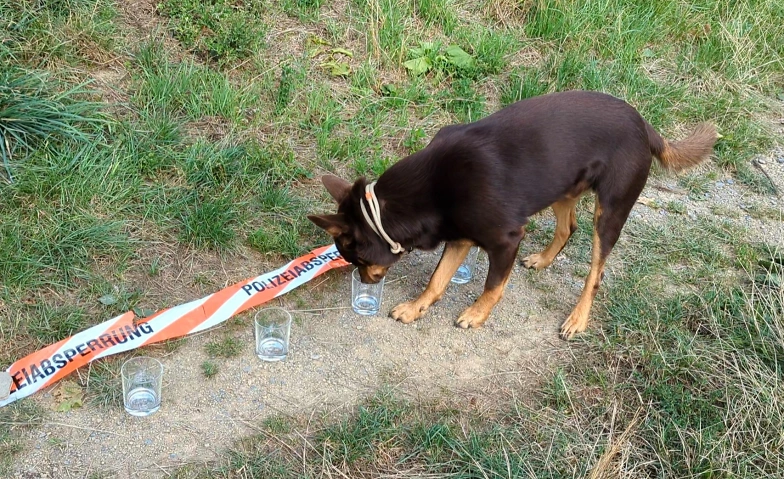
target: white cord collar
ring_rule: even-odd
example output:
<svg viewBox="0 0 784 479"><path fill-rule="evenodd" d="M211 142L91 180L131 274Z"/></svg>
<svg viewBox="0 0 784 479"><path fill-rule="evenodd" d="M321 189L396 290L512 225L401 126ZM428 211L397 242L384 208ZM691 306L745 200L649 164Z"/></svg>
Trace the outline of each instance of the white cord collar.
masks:
<svg viewBox="0 0 784 479"><path fill-rule="evenodd" d="M364 203L360 198L360 204L362 212L367 222L374 232L386 241L390 245L390 249L393 254L398 254L405 251L401 244L392 240L385 231L382 225L380 215L380 207L378 199L375 194L374 190L375 182L366 185L364 199L368 202L370 213L369 215Z"/></svg>

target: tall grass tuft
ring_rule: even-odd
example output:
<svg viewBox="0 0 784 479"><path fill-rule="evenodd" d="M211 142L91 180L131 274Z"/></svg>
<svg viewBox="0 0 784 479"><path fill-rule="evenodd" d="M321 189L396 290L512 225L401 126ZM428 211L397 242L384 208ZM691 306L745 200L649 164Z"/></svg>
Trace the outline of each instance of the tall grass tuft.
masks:
<svg viewBox="0 0 784 479"><path fill-rule="evenodd" d="M0 151L9 182L13 181L11 163L35 148L47 148L55 142L85 143L94 139L89 130L101 127L105 121L99 114L102 104L86 99L90 94L86 83L59 89L59 83L46 73L7 69L0 72Z"/></svg>

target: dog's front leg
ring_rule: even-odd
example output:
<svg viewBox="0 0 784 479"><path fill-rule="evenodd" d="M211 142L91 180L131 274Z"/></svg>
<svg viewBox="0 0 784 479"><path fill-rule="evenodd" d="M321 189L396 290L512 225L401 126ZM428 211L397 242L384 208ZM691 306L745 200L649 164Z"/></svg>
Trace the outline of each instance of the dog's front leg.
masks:
<svg viewBox="0 0 784 479"><path fill-rule="evenodd" d="M411 323L423 315L430 306L440 299L458 268L473 245L470 241L461 241L446 242L442 256L424 292L415 300L397 305L390 313L391 317L404 323Z"/></svg>
<svg viewBox="0 0 784 479"><path fill-rule="evenodd" d="M519 246L519 241L515 245L488 251L489 268L484 290L478 299L457 318L455 324L462 328L477 328L482 326L486 321L495 305L499 302L503 295L504 290L509 280Z"/></svg>

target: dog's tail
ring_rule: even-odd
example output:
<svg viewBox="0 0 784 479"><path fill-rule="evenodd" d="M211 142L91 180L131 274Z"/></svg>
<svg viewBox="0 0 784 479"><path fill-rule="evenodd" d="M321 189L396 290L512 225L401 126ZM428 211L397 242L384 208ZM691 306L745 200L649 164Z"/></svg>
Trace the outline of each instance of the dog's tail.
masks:
<svg viewBox="0 0 784 479"><path fill-rule="evenodd" d="M714 126L708 123L700 123L688 137L680 141L670 142L663 138L651 125L646 122L646 128L651 151L665 169L672 171L680 171L699 164L705 160L712 154L714 145L717 139L721 137Z"/></svg>

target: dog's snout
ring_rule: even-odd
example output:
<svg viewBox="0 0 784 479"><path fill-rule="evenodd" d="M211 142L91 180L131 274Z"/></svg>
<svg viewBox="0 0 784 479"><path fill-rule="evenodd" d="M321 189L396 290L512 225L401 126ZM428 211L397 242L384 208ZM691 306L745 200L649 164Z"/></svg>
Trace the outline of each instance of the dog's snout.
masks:
<svg viewBox="0 0 784 479"><path fill-rule="evenodd" d="M379 282L384 277L376 274L371 274L367 272L364 272L360 271L360 277L363 283L370 284L375 284Z"/></svg>
<svg viewBox="0 0 784 479"><path fill-rule="evenodd" d="M374 284L378 283L383 280L387 270L387 268L376 266L369 266L367 267L360 267L359 271L361 280L365 283Z"/></svg>

